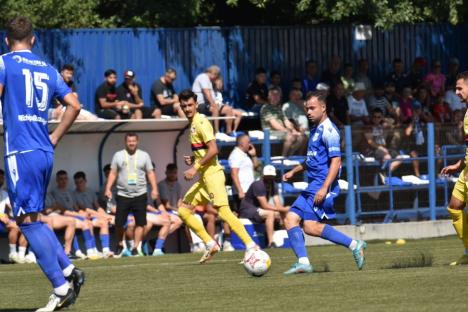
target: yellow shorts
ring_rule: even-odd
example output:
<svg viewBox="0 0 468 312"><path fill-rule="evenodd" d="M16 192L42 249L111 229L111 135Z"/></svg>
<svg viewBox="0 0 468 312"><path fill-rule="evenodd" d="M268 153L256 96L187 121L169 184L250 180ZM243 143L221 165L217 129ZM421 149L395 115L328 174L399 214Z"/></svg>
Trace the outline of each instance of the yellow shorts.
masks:
<svg viewBox="0 0 468 312"><path fill-rule="evenodd" d="M452 196L463 202L466 202L468 190L467 185L465 181L465 175L467 171L466 170L468 169L464 169L460 174L458 179L454 187L452 194Z"/></svg>
<svg viewBox="0 0 468 312"><path fill-rule="evenodd" d="M228 196L226 191L225 182L225 176L223 171L220 170L215 172L208 175L202 175L199 180L191 187L185 195L183 201L186 205L187 204L195 206L200 205L204 205L210 203L215 207L219 207L229 205L228 200Z"/></svg>

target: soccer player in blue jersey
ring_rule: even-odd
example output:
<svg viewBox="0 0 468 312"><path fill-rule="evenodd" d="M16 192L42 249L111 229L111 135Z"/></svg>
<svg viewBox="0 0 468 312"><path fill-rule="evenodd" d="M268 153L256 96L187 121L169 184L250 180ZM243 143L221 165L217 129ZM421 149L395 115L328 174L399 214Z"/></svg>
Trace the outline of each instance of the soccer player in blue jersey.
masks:
<svg viewBox="0 0 468 312"><path fill-rule="evenodd" d="M286 275L313 272L313 267L310 263L305 246L303 231L308 235L317 236L343 246L351 250L359 270L364 266L364 251L366 243L360 240L354 240L327 224L321 223L325 219L331 219L335 217L333 206L334 199L339 193L338 179L341 166L340 135L336 127L327 116L326 109L325 95L319 91L309 95L306 99L305 105L308 118L313 126L310 132L306 161L282 176L284 181L290 180L295 174L306 171L308 178L309 185L294 202L286 216L284 221L292 248L299 260L288 271L284 272ZM299 226L303 219L303 230Z"/></svg>
<svg viewBox="0 0 468 312"><path fill-rule="evenodd" d="M0 56L0 98L2 102L5 152L5 165L9 196L15 219L36 257L38 264L53 286L54 290L46 307L36 310L41 312L54 311L73 304L84 281L84 274L72 265L55 235L46 224L41 222L39 213L43 210L47 187L53 167L54 147L72 124L81 109L76 97L53 67L31 52L35 39L31 22L26 17L18 16L9 21L6 27L6 42L10 52ZM68 105L61 122L49 136L47 122L47 112L54 96L62 100Z"/></svg>

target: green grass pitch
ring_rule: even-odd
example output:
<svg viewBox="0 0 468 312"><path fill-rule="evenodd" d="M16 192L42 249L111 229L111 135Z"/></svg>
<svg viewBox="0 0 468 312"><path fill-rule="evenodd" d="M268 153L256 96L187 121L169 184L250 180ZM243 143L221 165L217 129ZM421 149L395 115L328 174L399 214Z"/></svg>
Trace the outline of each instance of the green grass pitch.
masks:
<svg viewBox="0 0 468 312"><path fill-rule="evenodd" d="M461 241L454 237L409 241L404 245L386 245L382 242L370 242L366 253L367 263L363 271L357 271L350 251L338 246L311 247L307 250L318 273L287 276L281 274L295 261L292 251L287 249L266 250L272 258L272 267L266 275L260 278L250 277L238 263L243 254L239 252L222 253L205 265L197 264L200 254L181 254L158 257L131 258L90 261L79 261L74 263L87 273L87 281L76 304L67 311L267 311L460 311L468 308L468 266L450 267L448 263L458 258L463 252ZM0 265L0 311L31 311L46 304L51 288L36 265Z"/></svg>

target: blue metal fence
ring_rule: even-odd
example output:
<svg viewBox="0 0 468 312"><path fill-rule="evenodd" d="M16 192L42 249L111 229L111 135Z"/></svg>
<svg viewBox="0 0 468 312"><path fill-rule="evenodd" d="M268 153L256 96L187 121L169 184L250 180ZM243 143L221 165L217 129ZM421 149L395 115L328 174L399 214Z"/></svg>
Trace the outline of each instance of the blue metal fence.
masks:
<svg viewBox="0 0 468 312"><path fill-rule="evenodd" d="M221 67L231 99L240 104L243 100L245 90L257 66L263 66L268 70L278 70L282 73L285 84L293 78L303 76L304 61L310 58L316 59L322 71L332 55L340 55L344 61L356 64L357 60L362 57L369 58L371 75L375 77L384 75L389 70L393 57L401 57L408 66L416 56L425 56L428 60L441 59L444 66L449 57L455 56L460 59L462 68L466 67L468 61L465 56L468 45L465 35L468 29L468 25L458 26L420 24L416 25L400 25L389 31L378 31L374 29L371 40L363 41L356 40L353 25L331 25L280 27L204 27L185 29L102 29L46 30L37 32L38 42L34 50L58 67L66 63L73 63L76 68L76 81L81 100L87 108L93 110L95 89L103 81L103 72L110 67L117 70L121 79L124 70L132 69L136 72L138 81L142 86L144 99L148 106L151 83L161 75L166 67L174 67L179 74L175 85L176 91L189 86L196 75L209 65L217 64ZM3 43L0 47L0 52L7 52ZM0 33L2 39L5 33Z"/></svg>

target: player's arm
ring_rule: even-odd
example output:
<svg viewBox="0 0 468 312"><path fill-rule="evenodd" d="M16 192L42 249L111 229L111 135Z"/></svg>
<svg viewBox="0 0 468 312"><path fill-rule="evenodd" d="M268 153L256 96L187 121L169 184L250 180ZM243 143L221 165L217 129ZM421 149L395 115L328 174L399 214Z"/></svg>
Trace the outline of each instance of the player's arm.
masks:
<svg viewBox="0 0 468 312"><path fill-rule="evenodd" d="M211 91L210 89L202 89L202 92L205 98L208 102L210 105L215 106L216 106L216 102L214 100L212 96Z"/></svg>
<svg viewBox="0 0 468 312"><path fill-rule="evenodd" d="M177 102L175 97L173 98L164 98L163 94L157 94L157 96L156 96L158 101L162 106L166 105L170 105L175 103Z"/></svg>
<svg viewBox="0 0 468 312"><path fill-rule="evenodd" d="M330 161L329 170L326 178L322 186L318 192L317 190L317 192L314 199L314 203L318 204L322 202L324 200L327 193L331 185L338 175L341 165L341 157L337 156L338 157L332 157Z"/></svg>
<svg viewBox="0 0 468 312"><path fill-rule="evenodd" d="M111 200L112 198L112 193L111 189L115 182L117 178L117 170L115 169L111 169L111 170L108 177L105 189L105 193L104 193L108 200Z"/></svg>
<svg viewBox="0 0 468 312"><path fill-rule="evenodd" d="M155 200L159 197L158 187L156 181L156 174L154 170L152 168L151 170L147 170L147 175L149 182L150 183L152 192L151 193L151 197L154 201Z"/></svg>
<svg viewBox="0 0 468 312"><path fill-rule="evenodd" d="M458 163L444 167L441 171L441 174L445 175L452 174L462 171L465 167L465 163L464 160L460 160L456 162Z"/></svg>
<svg viewBox="0 0 468 312"><path fill-rule="evenodd" d="M79 113L81 109L78 99L71 93L67 93L63 99L67 107L58 126L50 135L50 139L54 147L63 136L70 127L75 120Z"/></svg>
<svg viewBox="0 0 468 312"><path fill-rule="evenodd" d="M239 198L241 199L245 197L245 194L241 186L240 180L239 177L239 172L240 168L231 168L231 175L232 181L238 193Z"/></svg>
<svg viewBox="0 0 468 312"><path fill-rule="evenodd" d="M306 168L306 164L304 161L302 164L296 165L293 169L289 171L285 174L283 176L283 181L287 182L287 181L291 179L295 174L303 172Z"/></svg>

